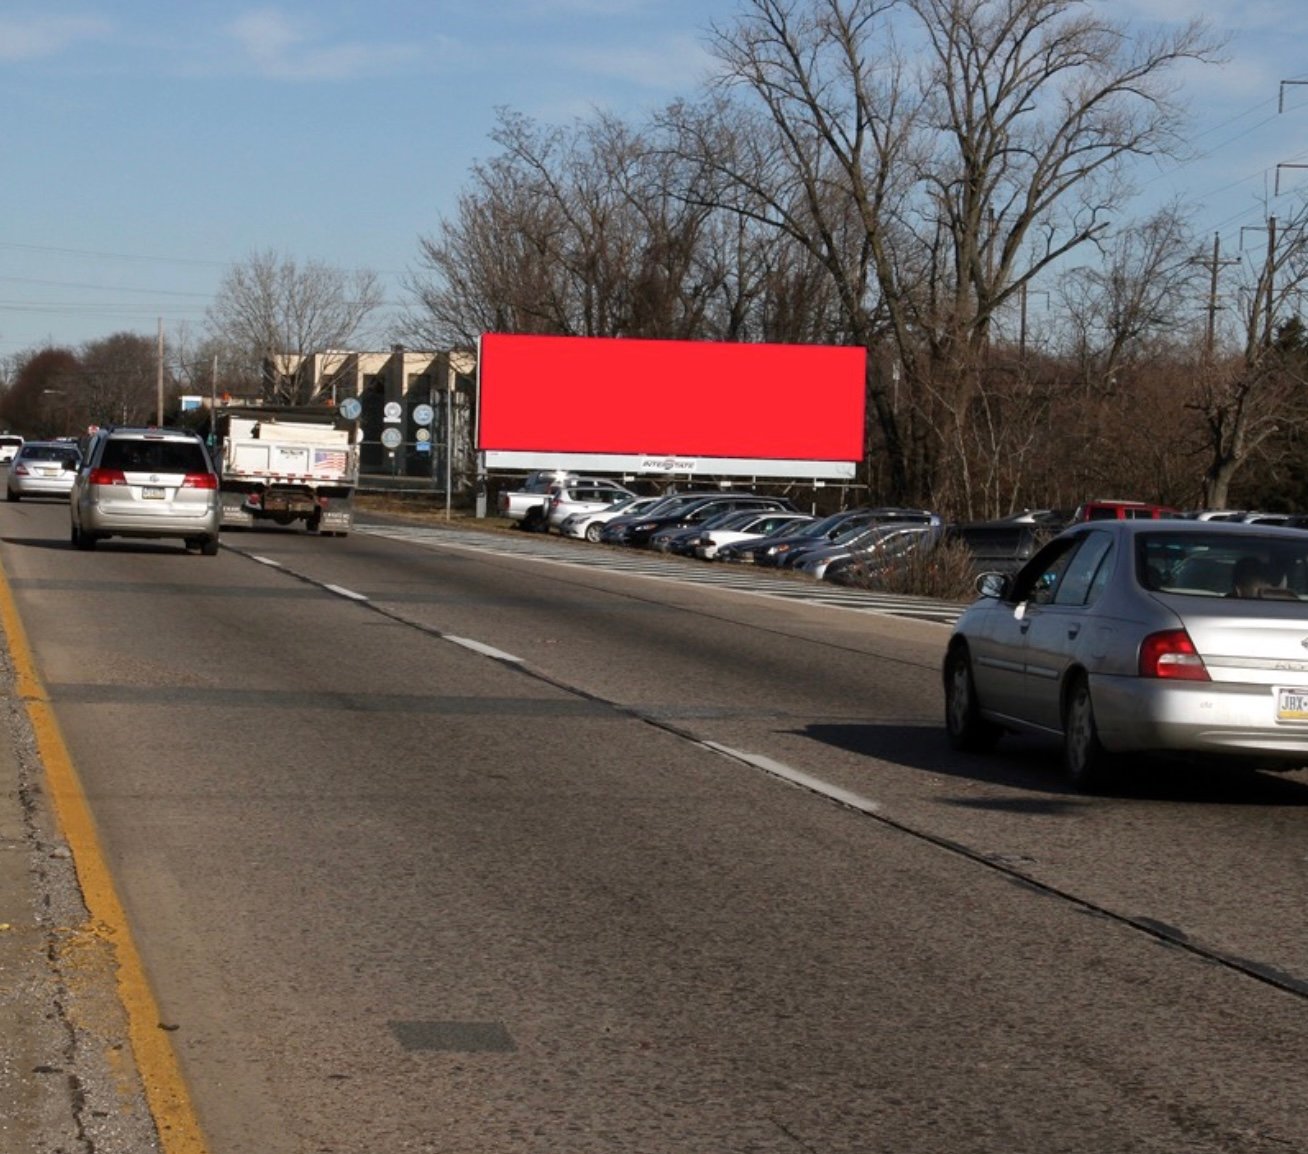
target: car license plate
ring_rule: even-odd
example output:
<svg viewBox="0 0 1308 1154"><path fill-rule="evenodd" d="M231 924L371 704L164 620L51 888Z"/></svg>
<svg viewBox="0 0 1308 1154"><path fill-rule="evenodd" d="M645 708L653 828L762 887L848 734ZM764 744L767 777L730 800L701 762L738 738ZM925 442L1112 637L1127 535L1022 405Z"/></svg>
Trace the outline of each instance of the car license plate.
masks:
<svg viewBox="0 0 1308 1154"><path fill-rule="evenodd" d="M1278 688L1277 693L1277 721L1308 721L1308 688Z"/></svg>
<svg viewBox="0 0 1308 1154"><path fill-rule="evenodd" d="M165 499L166 495L166 491L164 487L156 486L144 486L141 491L142 499Z"/></svg>

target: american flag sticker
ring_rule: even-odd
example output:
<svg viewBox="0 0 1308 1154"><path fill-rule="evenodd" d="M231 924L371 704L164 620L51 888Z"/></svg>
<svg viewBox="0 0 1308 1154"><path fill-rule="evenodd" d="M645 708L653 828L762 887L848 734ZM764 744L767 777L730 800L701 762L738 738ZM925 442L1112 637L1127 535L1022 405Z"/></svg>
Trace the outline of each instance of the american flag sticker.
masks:
<svg viewBox="0 0 1308 1154"><path fill-rule="evenodd" d="M345 451L333 449L313 449L312 471L316 472L327 472L338 473L346 470L349 457Z"/></svg>

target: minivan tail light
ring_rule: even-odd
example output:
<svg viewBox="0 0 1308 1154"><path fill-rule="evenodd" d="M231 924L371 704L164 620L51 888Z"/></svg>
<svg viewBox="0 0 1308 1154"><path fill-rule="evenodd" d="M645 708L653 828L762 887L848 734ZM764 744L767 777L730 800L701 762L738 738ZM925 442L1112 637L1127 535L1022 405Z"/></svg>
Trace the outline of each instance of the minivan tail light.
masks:
<svg viewBox="0 0 1308 1154"><path fill-rule="evenodd" d="M95 468L90 471L88 478L89 483L95 485L127 485L125 474L121 470L101 468Z"/></svg>
<svg viewBox="0 0 1308 1154"><path fill-rule="evenodd" d="M211 473L194 473L185 475L182 484L182 488L213 490L218 488L218 480L216 475Z"/></svg>
<svg viewBox="0 0 1308 1154"><path fill-rule="evenodd" d="M1205 681L1211 680L1203 661L1187 632L1183 628L1159 632L1147 636L1141 644L1139 660L1139 674L1143 677L1174 680Z"/></svg>

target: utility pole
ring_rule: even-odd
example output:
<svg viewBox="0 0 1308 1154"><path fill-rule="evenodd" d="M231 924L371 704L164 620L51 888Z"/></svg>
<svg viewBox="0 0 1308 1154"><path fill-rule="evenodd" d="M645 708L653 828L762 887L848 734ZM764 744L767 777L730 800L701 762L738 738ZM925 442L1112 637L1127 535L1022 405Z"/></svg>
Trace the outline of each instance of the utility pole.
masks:
<svg viewBox="0 0 1308 1154"><path fill-rule="evenodd" d="M1282 80L1280 84L1278 100L1278 114L1284 112L1285 90L1287 86L1308 84L1307 80Z"/></svg>
<svg viewBox="0 0 1308 1154"><path fill-rule="evenodd" d="M1214 234L1212 256L1207 260L1197 257L1191 262L1207 266L1210 272L1210 285L1207 309L1207 320L1205 346L1205 362L1211 364L1215 349L1215 320L1218 304L1218 278L1221 267L1239 263L1237 258L1222 258L1220 254L1220 234Z"/></svg>
<svg viewBox="0 0 1308 1154"><path fill-rule="evenodd" d="M1270 216L1268 223L1268 245L1265 274L1266 288L1263 343L1264 352L1271 349L1272 337L1274 306L1274 293L1276 241L1276 216Z"/></svg>
<svg viewBox="0 0 1308 1154"><path fill-rule="evenodd" d="M1276 266L1277 218L1271 215L1265 228L1268 235L1268 245L1264 268L1258 279L1253 312L1250 323L1249 343L1251 347L1257 338L1260 312L1262 320L1262 332L1261 343L1264 351L1270 349L1272 341L1275 303L1275 276ZM1246 228L1255 232L1258 226L1245 226L1241 231L1241 238Z"/></svg>
<svg viewBox="0 0 1308 1154"><path fill-rule="evenodd" d="M157 356L156 392L157 396L157 424L161 429L164 425L164 330L161 316L158 320Z"/></svg>

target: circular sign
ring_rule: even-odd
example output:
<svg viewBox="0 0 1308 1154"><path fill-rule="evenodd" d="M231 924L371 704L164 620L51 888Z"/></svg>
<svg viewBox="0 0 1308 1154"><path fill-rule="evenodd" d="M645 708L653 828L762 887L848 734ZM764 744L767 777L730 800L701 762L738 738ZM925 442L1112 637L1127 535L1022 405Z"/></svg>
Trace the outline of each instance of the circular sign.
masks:
<svg viewBox="0 0 1308 1154"><path fill-rule="evenodd" d="M420 443L430 442L431 438L431 432L425 428L420 428L416 430L415 437L416 441Z"/></svg>
<svg viewBox="0 0 1308 1154"><path fill-rule="evenodd" d="M347 420L355 420L361 415L362 407L361 402L355 397L349 397L342 401L339 407L339 412L342 417Z"/></svg>
<svg viewBox="0 0 1308 1154"><path fill-rule="evenodd" d="M402 413L402 407L400 403L395 401L391 401L386 403L383 411L385 420L389 422L397 422L401 419Z"/></svg>
<svg viewBox="0 0 1308 1154"><path fill-rule="evenodd" d="M427 426L433 423L434 417L434 411L431 405L423 403L415 407L412 412L412 418L415 424L419 426Z"/></svg>
<svg viewBox="0 0 1308 1154"><path fill-rule="evenodd" d="M398 429L388 428L381 433L381 443L388 449L393 450L399 447L402 443L403 438L401 433Z"/></svg>

